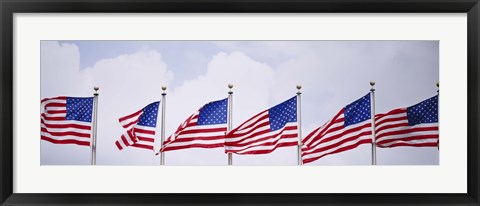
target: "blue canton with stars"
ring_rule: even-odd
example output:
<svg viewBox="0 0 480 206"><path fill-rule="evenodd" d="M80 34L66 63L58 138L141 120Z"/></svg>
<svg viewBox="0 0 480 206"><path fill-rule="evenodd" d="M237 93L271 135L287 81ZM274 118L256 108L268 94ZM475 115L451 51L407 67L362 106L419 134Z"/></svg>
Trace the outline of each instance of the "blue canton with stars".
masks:
<svg viewBox="0 0 480 206"><path fill-rule="evenodd" d="M73 120L87 122L92 122L93 101L93 97L85 98L67 97L66 100L66 120Z"/></svg>
<svg viewBox="0 0 480 206"><path fill-rule="evenodd" d="M370 93L368 93L368 94L359 99L344 107L344 127L354 124L361 122L362 122L371 118L370 99Z"/></svg>
<svg viewBox="0 0 480 206"><path fill-rule="evenodd" d="M227 116L228 98L222 100L211 102L205 105L200 109L197 125L205 125L222 124L226 124L227 122Z"/></svg>
<svg viewBox="0 0 480 206"><path fill-rule="evenodd" d="M411 126L423 123L433 123L438 122L438 95L435 96L422 102L421 102L415 105L411 106L407 108L407 112L408 122L410 126Z"/></svg>
<svg viewBox="0 0 480 206"><path fill-rule="evenodd" d="M269 113L270 128L272 132L273 131L283 128L287 122L296 122L297 120L297 98L296 96L284 102L269 109L268 113Z"/></svg>
<svg viewBox="0 0 480 206"><path fill-rule="evenodd" d="M155 127L156 127L157 115L158 113L159 101L158 101L150 104L142 109L143 113L140 117L139 121L137 124L142 126Z"/></svg>

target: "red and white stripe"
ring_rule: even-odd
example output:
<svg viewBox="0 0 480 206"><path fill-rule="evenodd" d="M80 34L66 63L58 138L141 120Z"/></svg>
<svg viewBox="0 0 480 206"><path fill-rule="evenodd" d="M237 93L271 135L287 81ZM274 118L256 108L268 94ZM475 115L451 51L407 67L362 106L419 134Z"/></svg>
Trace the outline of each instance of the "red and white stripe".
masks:
<svg viewBox="0 0 480 206"><path fill-rule="evenodd" d="M66 101L67 97L62 96L60 97L50 98L46 98L41 101L41 104L44 111L41 115L41 139L48 141L55 144L75 144L85 146L90 146L91 138L92 126L92 122L87 122L71 120L66 120Z"/></svg>
<svg viewBox="0 0 480 206"><path fill-rule="evenodd" d="M314 130L303 139L302 154L303 164L309 163L319 159L325 156L353 149L362 144L372 143L371 120L369 119L365 121L345 127L344 124L344 108L337 113L334 118L329 121L322 126Z"/></svg>
<svg viewBox="0 0 480 206"><path fill-rule="evenodd" d="M120 138L120 140L115 141L115 144L119 150L123 149L130 146L138 148L150 150L154 150L155 128L151 127L143 126L137 124L144 111L140 110L134 113L123 117L119 119L119 122L126 131Z"/></svg>
<svg viewBox="0 0 480 206"><path fill-rule="evenodd" d="M227 124L200 125L196 125L199 117L199 110L189 117L179 126L174 134L173 134L164 142L162 150L163 152L168 151L178 150L190 148L215 148L224 147L224 142L225 134L227 130Z"/></svg>
<svg viewBox="0 0 480 206"><path fill-rule="evenodd" d="M282 128L271 132L268 109L251 118L239 126L228 133L225 140L225 153L246 154L267 154L280 147L297 146L298 144L298 122L289 122Z"/></svg>
<svg viewBox="0 0 480 206"><path fill-rule="evenodd" d="M376 146L385 148L402 146L425 147L437 147L438 145L439 134L438 123L425 123L409 126L406 108L398 108L400 109L395 109L384 114L378 114L375 116L376 122Z"/></svg>

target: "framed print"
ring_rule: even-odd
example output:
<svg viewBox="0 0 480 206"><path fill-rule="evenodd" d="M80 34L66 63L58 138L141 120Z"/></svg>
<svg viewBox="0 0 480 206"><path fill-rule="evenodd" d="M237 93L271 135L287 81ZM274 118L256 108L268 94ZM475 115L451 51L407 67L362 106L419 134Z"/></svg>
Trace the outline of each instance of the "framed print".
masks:
<svg viewBox="0 0 480 206"><path fill-rule="evenodd" d="M157 205L238 204L261 205L331 204L342 205L368 204L417 205L479 205L477 108L478 88L478 1L421 1L403 2L341 1L337 2L317 1L302 2L286 1L225 2L217 1L103 1L73 2L41 1L2 1L1 61L2 65L1 193L1 205L73 204L100 205L108 204Z"/></svg>

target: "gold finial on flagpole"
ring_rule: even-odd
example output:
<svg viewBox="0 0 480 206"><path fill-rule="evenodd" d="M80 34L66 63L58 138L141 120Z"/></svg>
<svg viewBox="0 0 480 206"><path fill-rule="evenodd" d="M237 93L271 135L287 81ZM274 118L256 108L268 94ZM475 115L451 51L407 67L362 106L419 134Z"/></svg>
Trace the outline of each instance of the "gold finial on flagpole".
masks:
<svg viewBox="0 0 480 206"><path fill-rule="evenodd" d="M167 88L166 86L162 86L161 89L163 90L162 95L165 95L167 93L165 92Z"/></svg>
<svg viewBox="0 0 480 206"><path fill-rule="evenodd" d="M229 94L234 93L232 92L233 84L229 83L228 86L228 87L230 90L229 89Z"/></svg>
<svg viewBox="0 0 480 206"><path fill-rule="evenodd" d="M94 86L94 91L95 91L94 95L98 95L99 86L98 88L98 86Z"/></svg>

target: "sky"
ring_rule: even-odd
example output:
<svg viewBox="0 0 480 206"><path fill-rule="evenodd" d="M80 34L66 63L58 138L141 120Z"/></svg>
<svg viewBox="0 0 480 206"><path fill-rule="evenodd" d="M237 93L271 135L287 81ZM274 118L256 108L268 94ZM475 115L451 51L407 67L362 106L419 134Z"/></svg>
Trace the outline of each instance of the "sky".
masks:
<svg viewBox="0 0 480 206"><path fill-rule="evenodd" d="M296 95L296 85L302 85L301 119L303 137L332 118L343 107L368 93L371 87L369 81L375 81L375 113L384 113L396 108L410 106L438 94L436 84L439 78L439 41L41 41L41 98L60 96L85 97L93 96L93 86L99 86L97 146L97 165L160 165L160 158L151 151L129 147L119 152L114 143L124 132L117 119L135 112L152 102L161 100L162 86L167 86L166 107L166 137L173 133L184 120L206 103L226 98L229 90L227 84L233 84L233 124L234 128L254 115ZM437 148L398 147L394 148L377 148L377 165L439 165L439 152ZM90 165L90 148L76 145L60 145L40 140L41 152L41 165ZM223 148L211 149L191 149L165 152L165 165L227 165L227 157ZM233 165L297 165L297 147L284 147L264 155L233 155ZM365 144L355 149L324 157L307 165L371 165L371 145ZM160 126L156 127L156 148L160 148Z"/></svg>

